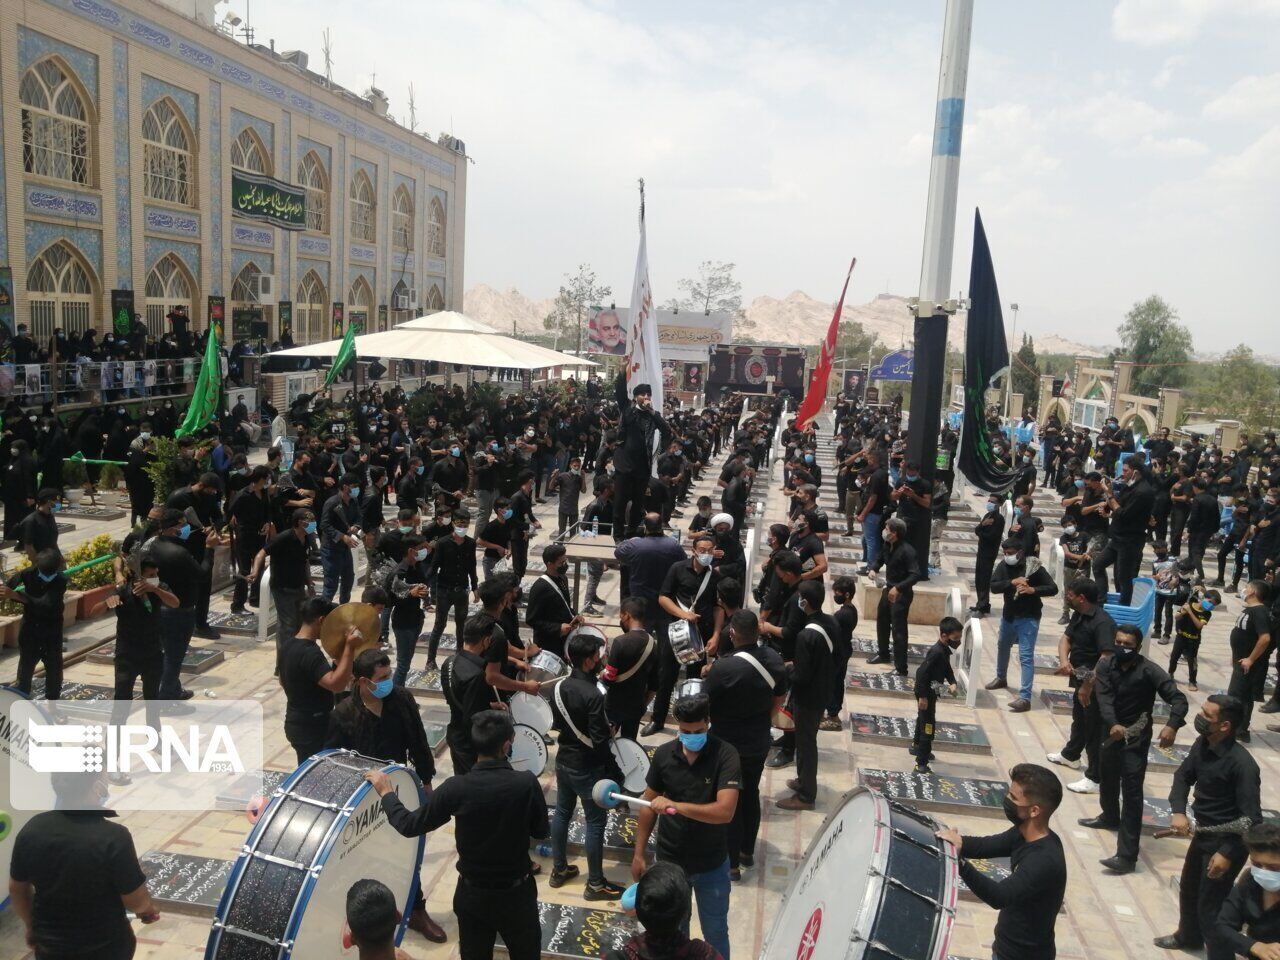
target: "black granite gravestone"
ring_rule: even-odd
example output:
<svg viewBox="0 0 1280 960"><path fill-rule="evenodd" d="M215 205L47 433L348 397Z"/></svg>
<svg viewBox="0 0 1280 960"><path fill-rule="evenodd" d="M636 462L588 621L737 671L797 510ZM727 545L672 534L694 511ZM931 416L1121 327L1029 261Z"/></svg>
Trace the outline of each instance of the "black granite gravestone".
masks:
<svg viewBox="0 0 1280 960"><path fill-rule="evenodd" d="M604 857L623 862L630 862L634 853L634 842L638 822L636 817L619 809L608 810L604 839ZM580 805L575 808L574 814L569 826L568 845L571 852L581 854L584 849L586 824L583 811ZM656 828L648 840L647 849L651 851L656 848ZM548 805L554 807L554 798L549 798Z"/></svg>
<svg viewBox="0 0 1280 960"><path fill-rule="evenodd" d="M205 648L189 647L184 657L181 672L196 675L203 673L226 660L223 651ZM113 664L115 659L115 643L111 642L95 649L86 659L94 663Z"/></svg>
<svg viewBox="0 0 1280 960"><path fill-rule="evenodd" d="M914 741L915 718L857 713L850 713L852 739L857 741L905 747ZM992 751L991 743L980 725L963 723L939 722L935 724L934 750L990 755Z"/></svg>
<svg viewBox="0 0 1280 960"><path fill-rule="evenodd" d="M1011 862L1009 858L994 858L992 859L975 859L967 861L983 875L998 882L1007 879L1012 873ZM980 902L976 896L963 880L959 880L958 892L960 898L972 902Z"/></svg>
<svg viewBox="0 0 1280 960"><path fill-rule="evenodd" d="M234 861L175 853L152 851L143 855L139 861L147 881L147 888L162 913L168 911L175 913L201 917L212 917L219 903Z"/></svg>
<svg viewBox="0 0 1280 960"><path fill-rule="evenodd" d="M436 699L443 699L440 671L431 669L415 669L410 670L406 678L405 687L410 693L419 698Z"/></svg>
<svg viewBox="0 0 1280 960"><path fill-rule="evenodd" d="M1144 800L1142 827L1144 833L1153 833L1158 830L1168 829L1172 819L1172 813L1168 799L1161 797L1154 797L1146 796ZM1280 812L1263 808L1261 812L1264 819L1273 820L1280 817Z"/></svg>
<svg viewBox="0 0 1280 960"><path fill-rule="evenodd" d="M878 651L877 641L867 637L853 636L852 641L852 655L857 658L867 658L874 657ZM916 663L922 661L930 645L921 643L908 643L907 662Z"/></svg>
<svg viewBox="0 0 1280 960"><path fill-rule="evenodd" d="M891 671L883 672L865 672L853 671L846 676L846 690L869 695L914 698L914 680L909 677L903 677Z"/></svg>
<svg viewBox="0 0 1280 960"><path fill-rule="evenodd" d="M1004 816L1002 804L1007 788L1004 781L973 778L964 778L873 768L861 768L858 772L858 783L876 790L892 799L925 810L979 815L1000 818Z"/></svg>
<svg viewBox="0 0 1280 960"><path fill-rule="evenodd" d="M209 625L221 632L242 636L258 636L258 614L251 611L246 611L242 613L220 612L210 611L208 619Z"/></svg>
<svg viewBox="0 0 1280 960"><path fill-rule="evenodd" d="M620 949L640 928L637 922L615 909L594 909L573 905L540 901L538 907L542 936L541 957L546 958L564 958L568 960L595 960L607 952ZM506 956L507 952L499 939L497 950Z"/></svg>

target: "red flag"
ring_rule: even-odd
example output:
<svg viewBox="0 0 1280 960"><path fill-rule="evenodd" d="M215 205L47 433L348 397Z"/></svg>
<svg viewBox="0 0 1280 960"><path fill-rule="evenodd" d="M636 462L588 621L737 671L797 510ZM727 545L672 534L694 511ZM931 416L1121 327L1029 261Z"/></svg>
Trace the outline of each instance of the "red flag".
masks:
<svg viewBox="0 0 1280 960"><path fill-rule="evenodd" d="M855 257L851 263L825 339L821 347L819 360L811 375L809 385L797 415L797 429L805 429L808 425L822 410L826 396L828 382L833 362L840 318L849 281L856 262Z"/></svg>

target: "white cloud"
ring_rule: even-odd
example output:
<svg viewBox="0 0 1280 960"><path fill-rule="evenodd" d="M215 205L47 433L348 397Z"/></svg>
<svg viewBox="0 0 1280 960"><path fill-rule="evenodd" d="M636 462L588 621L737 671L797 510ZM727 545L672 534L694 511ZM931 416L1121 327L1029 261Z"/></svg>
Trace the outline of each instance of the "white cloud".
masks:
<svg viewBox="0 0 1280 960"><path fill-rule="evenodd" d="M1207 22L1215 19L1267 17L1280 17L1280 0L1118 0L1112 14L1112 32L1117 39L1143 46L1151 47L1187 42L1196 38Z"/></svg>
<svg viewBox="0 0 1280 960"><path fill-rule="evenodd" d="M1208 168L1208 177L1223 184L1247 187L1267 187L1272 194L1276 192L1275 167L1276 157L1280 152L1280 127L1272 127L1241 152L1217 160Z"/></svg>
<svg viewBox="0 0 1280 960"><path fill-rule="evenodd" d="M1174 123L1172 115L1134 97L1112 91L1090 98L1064 111L1065 118L1086 129L1099 139L1114 144L1127 144L1166 129Z"/></svg>
<svg viewBox="0 0 1280 960"><path fill-rule="evenodd" d="M1208 146L1202 142L1193 138L1183 137L1158 138L1149 134L1143 136L1137 143L1125 149L1126 155L1139 156L1176 158L1202 156L1210 152Z"/></svg>
<svg viewBox="0 0 1280 960"><path fill-rule="evenodd" d="M1205 117L1217 119L1252 119L1271 118L1280 113L1280 72L1268 75L1246 76L1237 81L1222 94L1205 105L1204 112Z"/></svg>

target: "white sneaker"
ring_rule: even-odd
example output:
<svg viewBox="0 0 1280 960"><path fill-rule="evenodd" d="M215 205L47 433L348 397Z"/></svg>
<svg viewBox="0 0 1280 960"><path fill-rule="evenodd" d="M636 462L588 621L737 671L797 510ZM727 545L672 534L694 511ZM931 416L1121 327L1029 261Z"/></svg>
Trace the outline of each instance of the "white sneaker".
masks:
<svg viewBox="0 0 1280 960"><path fill-rule="evenodd" d="M1089 794L1098 793L1100 789L1099 783L1093 781L1086 777L1067 785L1067 789L1080 794Z"/></svg>
<svg viewBox="0 0 1280 960"><path fill-rule="evenodd" d="M1073 769L1079 769L1081 765L1079 760L1071 760L1056 752L1047 753L1047 758L1051 763Z"/></svg>

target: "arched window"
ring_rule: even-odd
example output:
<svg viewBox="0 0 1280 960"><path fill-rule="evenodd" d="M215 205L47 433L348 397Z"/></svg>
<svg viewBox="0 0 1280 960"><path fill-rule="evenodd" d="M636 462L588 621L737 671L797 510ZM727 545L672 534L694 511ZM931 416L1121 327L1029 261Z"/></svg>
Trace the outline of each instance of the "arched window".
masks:
<svg viewBox="0 0 1280 960"><path fill-rule="evenodd" d="M367 175L362 171L357 171L351 182L349 198L352 239L363 242L376 243L376 210L373 187Z"/></svg>
<svg viewBox="0 0 1280 960"><path fill-rule="evenodd" d="M396 248L407 251L414 249L414 202L409 190L402 184L396 190L393 196L393 243Z"/></svg>
<svg viewBox="0 0 1280 960"><path fill-rule="evenodd" d="M362 328L362 332L371 332L370 322L372 315L373 294L369 283L362 277L357 277L351 285L347 300L347 318L349 322L359 322Z"/></svg>
<svg viewBox="0 0 1280 960"><path fill-rule="evenodd" d="M259 302L258 287L258 279L261 273L258 267L252 262L248 262L237 275L233 283L231 293L231 300L236 303L249 304L255 304Z"/></svg>
<svg viewBox="0 0 1280 960"><path fill-rule="evenodd" d="M425 302L424 313L429 313L445 310L445 303L443 295L438 285L433 283L428 290Z"/></svg>
<svg viewBox="0 0 1280 960"><path fill-rule="evenodd" d="M444 206L438 197L432 196L429 207L428 234L428 252L432 257L446 257L446 247L445 234L447 222Z"/></svg>
<svg viewBox="0 0 1280 960"><path fill-rule="evenodd" d="M27 283L32 336L38 343L51 337L55 328L61 327L69 337L94 325L95 313L94 278L89 268L76 251L64 242L58 242L48 248L31 262L28 268Z"/></svg>
<svg viewBox="0 0 1280 960"><path fill-rule="evenodd" d="M412 319L412 310L407 306L410 293L410 289L403 279L396 283L391 295L390 323L394 325Z"/></svg>
<svg viewBox="0 0 1280 960"><path fill-rule="evenodd" d="M322 161L314 151L310 151L301 160L298 171L298 181L305 191L305 207L306 229L318 233L329 234L329 179Z"/></svg>
<svg viewBox="0 0 1280 960"><path fill-rule="evenodd" d="M146 311L146 320L149 330L154 332L166 330L165 317L176 308L182 307L186 315L194 321L195 317L193 306L193 283L186 270L176 256L168 254L158 261L148 275L145 283Z"/></svg>
<svg viewBox="0 0 1280 960"><path fill-rule="evenodd" d="M326 335L327 331L328 299L326 287L320 277L314 270L310 270L304 276L298 288L296 301L294 305L294 339L296 343L303 344L318 342L328 339Z"/></svg>
<svg viewBox="0 0 1280 960"><path fill-rule="evenodd" d="M21 81L19 91L22 108L21 115L24 171L36 175L86 185L91 184L93 177L91 158L91 116L87 98L69 72L64 69L59 60L45 58L28 69Z"/></svg>
<svg viewBox="0 0 1280 960"><path fill-rule="evenodd" d="M230 159L232 166L251 172L271 175L272 169L270 156L262 141L252 128L245 128L231 144Z"/></svg>
<svg viewBox="0 0 1280 960"><path fill-rule="evenodd" d="M153 103L142 119L142 132L144 143L144 193L146 197L185 205L195 205L193 158L193 140L185 119L171 99L163 98Z"/></svg>

